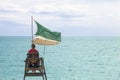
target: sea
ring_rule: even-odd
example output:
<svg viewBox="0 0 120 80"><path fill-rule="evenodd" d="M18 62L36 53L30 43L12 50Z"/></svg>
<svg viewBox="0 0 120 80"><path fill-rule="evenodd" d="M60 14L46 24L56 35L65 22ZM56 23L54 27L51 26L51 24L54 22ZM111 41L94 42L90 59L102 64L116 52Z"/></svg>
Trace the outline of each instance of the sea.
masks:
<svg viewBox="0 0 120 80"><path fill-rule="evenodd" d="M120 37L106 37L108 36L102 37L82 36L72 36L70 37L62 37L62 41L58 45L50 46L45 46L45 53L44 50L44 45L36 45L36 48L39 52L40 56L44 58L45 65L47 77L48 80L120 80ZM0 80L23 80L25 65L24 59L25 60L26 59L26 55L28 51L31 47L31 37L25 36L1 36L0 39ZM26 80L42 80L42 77L26 77Z"/></svg>

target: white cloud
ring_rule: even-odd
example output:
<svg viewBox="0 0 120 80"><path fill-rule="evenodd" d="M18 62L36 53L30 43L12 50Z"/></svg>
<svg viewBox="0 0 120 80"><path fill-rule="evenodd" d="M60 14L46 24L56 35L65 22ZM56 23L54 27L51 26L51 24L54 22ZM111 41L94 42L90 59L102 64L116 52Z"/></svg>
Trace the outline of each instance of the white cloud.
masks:
<svg viewBox="0 0 120 80"><path fill-rule="evenodd" d="M60 28L68 27L72 27L76 26L80 28L79 29L82 27L89 28L87 29L93 28L90 30L96 30L100 28L103 29L107 30L108 29L113 30L113 28L116 29L112 32L114 32L119 29L120 23L120 2L117 0L103 0L90 0L92 1L84 0L85 1L81 0L77 1L78 0L66 0L62 1L48 0L27 0L23 1L17 0L5 0L0 2L0 20L9 20L15 22L17 22L21 24L25 24L29 25L30 23L30 16L34 16L36 20L40 21L41 22L46 25L55 26L62 27Z"/></svg>

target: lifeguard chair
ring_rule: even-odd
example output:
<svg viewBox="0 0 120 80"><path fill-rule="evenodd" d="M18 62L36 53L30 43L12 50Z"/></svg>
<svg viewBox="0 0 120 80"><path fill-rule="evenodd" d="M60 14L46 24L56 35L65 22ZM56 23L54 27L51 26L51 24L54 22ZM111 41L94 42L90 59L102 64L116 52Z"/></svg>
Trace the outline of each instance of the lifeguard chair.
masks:
<svg viewBox="0 0 120 80"><path fill-rule="evenodd" d="M31 16L31 29L32 39L32 43L37 44L44 45L44 55L45 53L45 46L48 45L56 45L61 42L61 33L59 32L54 32L48 29L40 24L36 21L35 22L37 26L37 31L35 35L36 35L33 39L33 16ZM42 76L43 78L43 80L47 80L46 71L45 72L44 59L41 57L40 59L38 54L33 54L35 55L31 54L29 55L28 56L25 61L25 67L24 76L23 80L25 80L25 77L30 76Z"/></svg>
<svg viewBox="0 0 120 80"><path fill-rule="evenodd" d="M44 79L42 80L47 80L47 78L44 64L44 60L41 56L39 59L39 55L35 53L33 54L28 54L26 60L25 61L25 65L24 76L23 80L25 80L25 77L36 76L42 77Z"/></svg>

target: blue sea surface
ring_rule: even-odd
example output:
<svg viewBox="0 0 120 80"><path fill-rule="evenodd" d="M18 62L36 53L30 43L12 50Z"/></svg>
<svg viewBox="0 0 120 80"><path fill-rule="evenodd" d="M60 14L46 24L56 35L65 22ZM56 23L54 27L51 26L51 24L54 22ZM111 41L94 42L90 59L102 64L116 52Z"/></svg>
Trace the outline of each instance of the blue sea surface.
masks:
<svg viewBox="0 0 120 80"><path fill-rule="evenodd" d="M37 48L40 53L40 56L44 57L46 70L48 80L120 80L120 37L62 37L62 41L59 45L51 46L46 46L45 56L43 53L44 53L44 46L42 45L36 45L36 50ZM31 37L7 37L1 36L0 39L0 80L23 80L25 64L24 61L26 57L27 52L30 48L31 44ZM26 80L42 80L42 77L26 77Z"/></svg>

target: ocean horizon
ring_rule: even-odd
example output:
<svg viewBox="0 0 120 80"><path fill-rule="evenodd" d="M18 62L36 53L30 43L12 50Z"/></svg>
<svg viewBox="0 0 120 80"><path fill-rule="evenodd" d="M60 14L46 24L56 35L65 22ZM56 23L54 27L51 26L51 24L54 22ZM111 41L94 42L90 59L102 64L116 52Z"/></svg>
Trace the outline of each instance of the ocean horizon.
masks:
<svg viewBox="0 0 120 80"><path fill-rule="evenodd" d="M53 46L46 46L45 53L44 55L44 46L42 45L36 45L36 48L39 52L41 57L44 57L46 72L48 80L120 80L120 36L64 36L63 38L62 36L62 41L60 44ZM25 65L24 60L26 59L26 55L28 51L31 47L31 37L29 36L0 36L0 80L23 80ZM42 80L42 77L26 77L26 80Z"/></svg>

